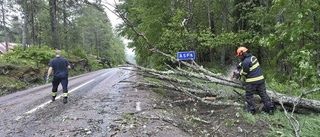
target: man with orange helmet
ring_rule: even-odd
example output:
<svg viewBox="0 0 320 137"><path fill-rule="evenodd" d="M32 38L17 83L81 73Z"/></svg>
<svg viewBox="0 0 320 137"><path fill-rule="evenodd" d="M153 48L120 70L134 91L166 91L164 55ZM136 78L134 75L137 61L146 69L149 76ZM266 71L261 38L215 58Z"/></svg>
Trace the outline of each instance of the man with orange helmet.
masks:
<svg viewBox="0 0 320 137"><path fill-rule="evenodd" d="M251 54L246 47L239 47L237 50L237 56L241 61L237 67L237 70L239 70L240 75L245 77L245 82L244 84L246 89L245 97L247 104L245 108L246 111L255 114L254 95L256 93L260 96L264 104L264 111L269 114L272 115L275 108L275 107L271 101L270 97L267 95L265 85L265 80L263 75L262 70L256 57Z"/></svg>

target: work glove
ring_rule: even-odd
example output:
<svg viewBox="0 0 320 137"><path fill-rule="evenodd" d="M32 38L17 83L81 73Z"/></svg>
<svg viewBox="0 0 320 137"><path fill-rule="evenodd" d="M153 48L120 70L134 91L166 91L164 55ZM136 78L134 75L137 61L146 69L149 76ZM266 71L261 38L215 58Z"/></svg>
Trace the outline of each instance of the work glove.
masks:
<svg viewBox="0 0 320 137"><path fill-rule="evenodd" d="M48 75L45 79L47 84L49 81L49 76Z"/></svg>
<svg viewBox="0 0 320 137"><path fill-rule="evenodd" d="M233 72L233 74L232 78L239 79L240 77L240 71L237 69L236 68Z"/></svg>

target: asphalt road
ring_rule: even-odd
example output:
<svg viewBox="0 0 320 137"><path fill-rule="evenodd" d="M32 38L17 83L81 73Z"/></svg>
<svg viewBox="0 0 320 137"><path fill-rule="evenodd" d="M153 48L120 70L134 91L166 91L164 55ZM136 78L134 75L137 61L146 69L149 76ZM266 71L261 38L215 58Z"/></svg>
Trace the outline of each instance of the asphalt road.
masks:
<svg viewBox="0 0 320 137"><path fill-rule="evenodd" d="M99 137L124 136L122 137L141 136L167 136L182 137L189 136L171 123L160 119L159 117L167 117L167 111L152 109L158 99L157 95L152 92L138 89L133 87L130 83L122 82L127 80L134 81L139 78L133 72L126 69L114 68L97 71L74 77L69 78L69 96L67 104L63 104L60 96L62 92L60 84L58 91L58 96L54 102L51 102L51 84L47 84L4 96L0 98L0 137L58 137L77 136L81 137L86 136Z"/></svg>
<svg viewBox="0 0 320 137"><path fill-rule="evenodd" d="M51 102L51 83L37 87L32 88L22 91L17 92L0 98L0 115L1 113L0 122L0 132L1 136L39 136L43 135L44 131L50 130L50 127L46 127L53 124L45 122L50 120L54 117L58 117L66 113L70 107L82 102L84 97L93 95L98 92L113 92L117 90L116 86L120 81L125 79L130 76L129 71L124 70L117 68L112 69L106 69L90 73L75 77L69 78L69 102L66 104L62 104L61 93L62 95L61 84L59 87L58 92L58 96L55 102ZM68 119L68 116L62 116L62 120ZM62 128L59 132L64 130ZM54 135L54 132L50 134Z"/></svg>

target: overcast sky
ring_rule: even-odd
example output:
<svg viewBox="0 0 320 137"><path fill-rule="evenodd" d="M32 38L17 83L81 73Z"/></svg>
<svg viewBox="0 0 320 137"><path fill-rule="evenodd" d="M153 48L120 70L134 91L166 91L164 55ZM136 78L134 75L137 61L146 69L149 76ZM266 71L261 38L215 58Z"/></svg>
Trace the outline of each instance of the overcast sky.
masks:
<svg viewBox="0 0 320 137"><path fill-rule="evenodd" d="M101 2L104 4L105 4L110 10L109 10L107 9L105 9L107 13L108 17L109 18L113 28L115 29L115 28L118 24L122 23L122 20L113 13L110 11L111 9L112 11L115 9L111 6L107 4L104 3L107 3L114 5L115 3L114 1L118 2L118 0L105 0ZM129 41L128 39L123 38L123 42L126 46L126 53L129 54L135 54L132 51L132 49L128 49L127 46L127 45Z"/></svg>
<svg viewBox="0 0 320 137"><path fill-rule="evenodd" d="M113 7L107 4L104 4L110 9L109 11L108 9L105 9L107 13L108 17L110 20L113 27L114 29L116 25L122 23L122 20L119 18L114 14L110 11L111 10L113 11L114 9ZM114 2L114 0L104 0L106 1L110 4L114 4L112 5L116 4ZM107 2L102 2L105 3Z"/></svg>

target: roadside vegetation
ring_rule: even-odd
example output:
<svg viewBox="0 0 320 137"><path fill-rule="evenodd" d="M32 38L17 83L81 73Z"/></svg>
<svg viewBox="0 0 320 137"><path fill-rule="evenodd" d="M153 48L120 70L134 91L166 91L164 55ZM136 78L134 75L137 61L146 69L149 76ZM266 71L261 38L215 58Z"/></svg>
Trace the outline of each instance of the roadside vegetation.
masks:
<svg viewBox="0 0 320 137"><path fill-rule="evenodd" d="M258 97L255 98L256 102L256 110L258 110L257 114L253 115L244 111L244 107L235 106L213 105L202 103L197 100L191 98L179 91L170 90L158 87L150 86L153 91L164 98L170 98L166 100L163 109L170 110L173 106L174 112L180 120L179 127L183 129L188 133L192 135L196 135L209 136L213 135L218 136L241 136L245 135L250 136L268 136L273 137L280 136L287 137L300 136L317 137L319 133L319 126L320 122L318 113L314 113L308 110L292 111L293 107L288 107L282 108L280 104L277 104L277 109L272 116L261 111L263 104ZM237 89L227 86L223 86L215 84L206 84L214 91L227 91L223 95L213 96L211 94L201 95L208 100L213 102L218 101L232 102L235 101L242 104L245 103L244 97L245 91ZM227 94L234 94L234 89L243 96L241 97L226 95ZM157 82L157 79L147 78L143 80ZM224 98L226 97L233 97L231 98Z"/></svg>
<svg viewBox="0 0 320 137"><path fill-rule="evenodd" d="M14 49L0 57L0 88L0 95L4 95L31 87L44 84L45 82L45 76L47 75L48 65L51 59L55 57L55 50L47 46L39 47L41 48L33 46L24 50L23 50L21 46L15 46ZM103 62L101 59L91 55L86 54L82 49L75 49L70 53L63 51L62 56L68 59L72 67L72 69L69 74L69 78L70 77L101 69L113 67L116 64L108 62Z"/></svg>
<svg viewBox="0 0 320 137"><path fill-rule="evenodd" d="M227 77L238 61L235 56L235 50L240 46L246 46L258 59L267 80L267 88L274 91L298 98L306 98L320 101L320 95L319 91L301 96L310 90L320 88L320 45L319 41L320 23L318 16L320 12L320 3L316 0L266 0L262 1L240 0L199 0L195 1L189 0L182 1L170 0L165 1L135 0L124 0L116 6L115 13L125 21L117 27L117 33L112 29L111 24L104 10L109 5L108 1L57 1L33 0L32 2L17 0L13 0L9 2L2 2L2 19L0 40L8 42L21 43L20 47L15 48L0 58L1 64L1 88L8 87L12 91L29 86L31 82L42 82L43 75L46 71L48 61L54 56L52 50L61 49L69 60L77 66L71 75L75 75L85 72L122 64L125 58L124 47L118 34L131 40L128 46L135 50L137 65L156 70L170 70L182 65L190 74L193 70L163 54L159 54L157 50L175 58L178 51L195 51L196 55L195 61L200 68L204 68L215 74ZM319 132L319 114L308 112L299 114L294 110L294 104L289 108L282 107L280 103L278 109L273 116L267 116L262 114L252 115L241 112L243 120L252 125L264 123L268 136L316 136ZM225 87L215 85L206 85L211 89L216 89L228 92L233 88ZM15 12L14 6L20 7L18 11L22 13L24 18L14 15L9 15L6 11ZM225 124L229 126L237 126L237 120L229 119ZM158 87L155 91L164 96L169 96L166 91ZM151 80L161 84L162 81ZM238 92L244 94L243 89ZM128 120L132 117L125 116ZM193 81L190 85L199 81Z"/></svg>
<svg viewBox="0 0 320 137"><path fill-rule="evenodd" d="M201 99L201 90L206 91L208 87L213 90L221 87L212 88L216 85L201 87L196 80L192 80L193 72L200 77L202 73L215 77L218 73L226 77L239 61L235 56L236 47L245 46L257 57L266 77L267 89L296 98L290 103L283 104L279 98L278 110L274 116L268 116L263 123L267 124L267 136L314 136L318 135L317 127L319 115L308 110L303 113L295 109L302 98L312 99L319 103L320 97L319 89L320 75L319 27L319 20L314 20L320 11L317 10L320 6L316 0L304 1L283 0L275 1L270 0L264 1L234 0L230 1L206 0L193 1L189 0L183 1L150 1L146 0L134 1L126 0L117 6L117 14L125 21L119 28L121 34L133 40L129 45L136 50L138 69L142 71L141 76L162 79L158 84L151 81L140 84L152 87L160 87L177 90L182 94L201 102L209 103ZM176 54L181 51L195 51L196 55L194 62L198 64L193 68L193 61L176 61ZM259 114L255 116L244 114L251 124L260 124L255 122L263 117ZM202 68L209 70L215 74L205 73ZM176 75L181 75L182 72L186 79L181 79ZM166 77L173 73L177 74L172 77ZM184 70L175 67L178 66L183 66ZM164 93L157 91L160 95ZM152 68L145 69L141 67Z"/></svg>
<svg viewBox="0 0 320 137"><path fill-rule="evenodd" d="M115 33L107 16L100 3L91 3L87 1L59 1L33 0L29 1L21 0L13 0L11 1L0 1L2 6L0 12L1 13L0 36L1 47L0 52L0 95L6 94L34 86L44 84L44 78L46 75L50 59L55 58L54 51L58 49L63 51L62 56L68 59L73 69L69 72L71 77L88 72L116 66L123 63L125 59L125 47L120 37Z"/></svg>

